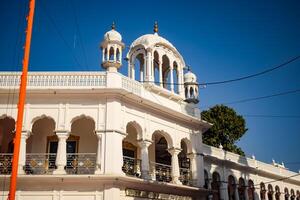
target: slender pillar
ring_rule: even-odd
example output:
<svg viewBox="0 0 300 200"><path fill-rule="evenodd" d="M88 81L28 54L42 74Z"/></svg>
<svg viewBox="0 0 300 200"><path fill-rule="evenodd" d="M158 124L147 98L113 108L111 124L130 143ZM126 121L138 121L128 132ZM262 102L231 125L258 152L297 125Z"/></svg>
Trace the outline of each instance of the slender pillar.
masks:
<svg viewBox="0 0 300 200"><path fill-rule="evenodd" d="M98 141L97 148L96 159L96 163L95 174L101 174L101 167L102 155L101 157L102 153L102 133L96 132L97 137Z"/></svg>
<svg viewBox="0 0 300 200"><path fill-rule="evenodd" d="M28 138L30 134L30 132L29 131L23 130L21 134L20 150L20 154L18 166L18 173L21 174L25 174L24 167L26 164L26 141Z"/></svg>
<svg viewBox="0 0 300 200"><path fill-rule="evenodd" d="M149 171L149 157L148 148L152 143L152 141L144 140L142 140L138 142L138 143L141 148L141 172L142 178L149 180L151 179Z"/></svg>
<svg viewBox="0 0 300 200"><path fill-rule="evenodd" d="M131 66L131 76L133 77L131 77L134 81L135 79L135 66L133 63Z"/></svg>
<svg viewBox="0 0 300 200"><path fill-rule="evenodd" d="M140 63L140 81L143 82L144 80L144 64L142 63Z"/></svg>
<svg viewBox="0 0 300 200"><path fill-rule="evenodd" d="M106 61L109 61L110 47L111 46L107 46L107 52L106 57Z"/></svg>
<svg viewBox="0 0 300 200"><path fill-rule="evenodd" d="M197 179L196 181L197 174L197 170L195 157L196 157L194 153L191 153L186 156L190 159L190 167L192 182L193 185L197 185Z"/></svg>
<svg viewBox="0 0 300 200"><path fill-rule="evenodd" d="M248 189L249 191L248 183L245 183L244 191L245 199L245 200L249 200Z"/></svg>
<svg viewBox="0 0 300 200"><path fill-rule="evenodd" d="M160 87L163 87L163 81L162 66L162 59L163 58L159 57L159 77Z"/></svg>
<svg viewBox="0 0 300 200"><path fill-rule="evenodd" d="M173 66L171 63L170 68L170 88L173 93L174 91L174 83L173 70Z"/></svg>
<svg viewBox="0 0 300 200"><path fill-rule="evenodd" d="M235 182L234 189L235 200L239 200L239 194L238 190L238 186Z"/></svg>
<svg viewBox="0 0 300 200"><path fill-rule="evenodd" d="M221 182L220 187L220 196L221 200L227 200L229 199L228 194L228 183L226 182Z"/></svg>
<svg viewBox="0 0 300 200"><path fill-rule="evenodd" d="M147 54L146 58L147 62L146 66L147 70L146 68L147 72L147 81L151 81L149 82L153 81L152 66L152 60L151 51L152 51L151 49L147 49Z"/></svg>
<svg viewBox="0 0 300 200"><path fill-rule="evenodd" d="M117 49L115 47L114 50L114 52L113 59L115 63L117 60L116 53Z"/></svg>
<svg viewBox="0 0 300 200"><path fill-rule="evenodd" d="M105 49L102 49L102 62L106 61L105 60Z"/></svg>
<svg viewBox="0 0 300 200"><path fill-rule="evenodd" d="M67 158L66 145L66 141L69 135L69 133L65 131L59 131L61 132L56 132L56 134L58 138L58 145L57 149L56 162L55 162L57 169L52 173L55 174L66 174L65 167L67 163Z"/></svg>
<svg viewBox="0 0 300 200"><path fill-rule="evenodd" d="M172 183L181 184L180 180L179 182L180 172L178 158L178 154L180 153L182 149L174 148L170 148L172 149L168 149L169 153L171 154L172 158L171 167L172 167L171 171L172 170L171 174L172 178Z"/></svg>

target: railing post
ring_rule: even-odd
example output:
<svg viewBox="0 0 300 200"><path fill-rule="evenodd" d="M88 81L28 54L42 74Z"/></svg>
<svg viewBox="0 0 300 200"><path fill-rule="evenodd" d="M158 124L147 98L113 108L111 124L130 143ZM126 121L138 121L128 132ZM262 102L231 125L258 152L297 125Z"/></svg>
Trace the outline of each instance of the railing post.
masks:
<svg viewBox="0 0 300 200"><path fill-rule="evenodd" d="M98 141L97 149L96 158L96 163L95 174L100 174L102 173L101 168L102 168L101 166L102 162L101 164L102 156L102 133L96 131L96 133Z"/></svg>
<svg viewBox="0 0 300 200"><path fill-rule="evenodd" d="M248 189L249 191L249 185L246 181L245 186L243 189L244 189L245 199L245 200L249 200Z"/></svg>
<svg viewBox="0 0 300 200"><path fill-rule="evenodd" d="M24 167L26 164L26 141L30 134L30 132L25 130L23 130L21 134L20 150L20 154L18 166L18 173L21 174L25 174Z"/></svg>
<svg viewBox="0 0 300 200"><path fill-rule="evenodd" d="M228 196L228 186L227 182L221 182L220 187L220 196L221 198L219 199L224 200L228 200L229 199Z"/></svg>
<svg viewBox="0 0 300 200"><path fill-rule="evenodd" d="M168 150L171 155L172 155L172 160L171 164L172 170L171 168L172 174L171 172L172 179L172 183L180 184L181 182L179 180L180 172L178 159L178 155L182 150L183 149L176 148L172 147L174 148L168 149Z"/></svg>
<svg viewBox="0 0 300 200"><path fill-rule="evenodd" d="M57 169L52 173L55 174L66 174L65 165L66 167L67 161L66 145L66 141L69 135L70 134L66 131L56 131L56 134L58 138L58 142L57 153L56 162L55 162Z"/></svg>
<svg viewBox="0 0 300 200"><path fill-rule="evenodd" d="M152 141L146 140L142 140L138 142L138 143L141 148L141 176L143 179L147 179L147 180L151 179L149 171L149 159L148 148L152 143Z"/></svg>

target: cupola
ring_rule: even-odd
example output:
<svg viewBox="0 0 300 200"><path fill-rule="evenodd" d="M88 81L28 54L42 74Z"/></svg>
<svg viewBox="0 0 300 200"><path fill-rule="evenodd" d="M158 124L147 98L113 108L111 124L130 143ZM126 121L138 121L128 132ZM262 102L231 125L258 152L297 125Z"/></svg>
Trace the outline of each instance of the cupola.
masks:
<svg viewBox="0 0 300 200"><path fill-rule="evenodd" d="M198 99L199 93L197 79L196 75L194 73L193 74L189 68L188 71L188 72L184 74L184 79L185 97L185 101L189 103L193 103L196 104L200 101Z"/></svg>

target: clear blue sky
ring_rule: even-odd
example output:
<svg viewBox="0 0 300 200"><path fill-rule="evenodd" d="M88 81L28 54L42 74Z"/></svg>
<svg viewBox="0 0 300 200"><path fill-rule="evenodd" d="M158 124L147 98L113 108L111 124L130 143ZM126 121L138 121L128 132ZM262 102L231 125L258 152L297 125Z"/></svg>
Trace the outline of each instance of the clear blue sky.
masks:
<svg viewBox="0 0 300 200"><path fill-rule="evenodd" d="M229 79L258 72L274 66L300 54L300 1L168 1L159 1L153 0L147 3L139 1L106 1L60 0L55 1L37 0L30 63L30 71L65 71L100 70L100 62L101 58L99 46L105 32L109 30L112 21L116 21L117 29L122 35L127 47L135 39L143 34L152 33L153 23L156 19L159 23L159 34L173 43L199 78L199 82L205 82ZM246 117L248 132L238 143L248 156L254 154L257 159L270 162L273 157L276 161L293 162L298 162L298 164L286 164L291 170L300 170L300 143L299 118L260 118ZM289 66L259 77L234 83L208 87L201 90L200 106L211 105L286 91L300 88L300 60ZM0 37L0 71L21 70L20 63L16 59L22 56L21 48L25 36L21 34L21 39L18 43L18 20L24 11L25 3L19 0L1 0L0 5L0 24L1 28ZM293 94L256 101L231 105L239 113L245 115L300 115L300 93ZM81 38L86 54L88 67L86 66L82 48L80 46L79 34L76 30L74 10L76 10ZM67 47L49 20L49 14L54 21L70 48ZM21 27L21 33L25 30L25 22L22 18ZM120 70L126 74L127 64ZM80 66L75 62L73 56L77 58ZM76 40L74 49L74 38L76 34ZM47 12L43 9L42 5L46 8Z"/></svg>

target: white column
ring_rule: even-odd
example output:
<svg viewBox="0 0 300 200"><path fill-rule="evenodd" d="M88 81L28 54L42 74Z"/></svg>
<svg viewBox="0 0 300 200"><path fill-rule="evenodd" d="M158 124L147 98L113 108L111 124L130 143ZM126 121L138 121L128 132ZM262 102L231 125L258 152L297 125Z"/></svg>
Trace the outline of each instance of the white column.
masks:
<svg viewBox="0 0 300 200"><path fill-rule="evenodd" d="M134 62L131 66L131 77L134 81L135 79L135 66Z"/></svg>
<svg viewBox="0 0 300 200"><path fill-rule="evenodd" d="M149 171L149 157L148 148L152 143L152 141L144 140L140 141L138 143L141 148L141 172L142 178L149 180L151 179Z"/></svg>
<svg viewBox="0 0 300 200"><path fill-rule="evenodd" d="M162 67L162 59L163 58L159 57L159 77L160 87L163 87L163 82Z"/></svg>
<svg viewBox="0 0 300 200"><path fill-rule="evenodd" d="M173 65L170 65L170 87L172 92L174 92L174 83L173 70Z"/></svg>
<svg viewBox="0 0 300 200"><path fill-rule="evenodd" d="M245 196L245 200L249 200L248 190L249 190L248 184L246 181L244 191Z"/></svg>
<svg viewBox="0 0 300 200"><path fill-rule="evenodd" d="M190 168L192 179L192 183L193 185L197 185L197 179L196 181L197 173L196 161L195 157L196 157L194 153L191 153L186 156L190 159Z"/></svg>
<svg viewBox="0 0 300 200"><path fill-rule="evenodd" d="M107 46L106 48L107 50L106 61L109 61L109 58L110 46Z"/></svg>
<svg viewBox="0 0 300 200"><path fill-rule="evenodd" d="M65 167L67 163L67 158L66 145L66 141L69 135L69 133L65 131L58 131L60 132L56 132L56 134L58 138L58 145L57 149L56 162L55 162L57 169L52 173L55 174L66 174Z"/></svg>
<svg viewBox="0 0 300 200"><path fill-rule="evenodd" d="M172 166L171 173L172 179L172 183L181 184L180 180L179 182L180 172L178 158L178 154L180 153L182 149L174 148L170 148L172 149L168 149L168 150L172 157L171 168Z"/></svg>
<svg viewBox="0 0 300 200"><path fill-rule="evenodd" d="M97 148L96 159L96 163L95 174L99 174L103 173L101 171L101 165L102 155L101 157L102 153L102 133L98 132L96 132L97 137L98 141Z"/></svg>
<svg viewBox="0 0 300 200"><path fill-rule="evenodd" d="M151 81L149 82L153 81L152 66L152 60L151 51L152 51L151 49L147 49L147 57L146 55L147 62L146 66L147 74L147 80L145 81Z"/></svg>
<svg viewBox="0 0 300 200"><path fill-rule="evenodd" d="M237 182L236 184L235 182L234 190L235 200L239 200L238 186Z"/></svg>
<svg viewBox="0 0 300 200"><path fill-rule="evenodd" d="M117 49L115 47L114 50L114 52L113 59L115 63L117 61L116 54Z"/></svg>
<svg viewBox="0 0 300 200"><path fill-rule="evenodd" d="M144 80L144 63L140 63L140 81L143 82Z"/></svg>
<svg viewBox="0 0 300 200"><path fill-rule="evenodd" d="M19 158L18 169L18 173L21 174L25 174L24 167L26 164L26 141L28 138L30 134L30 132L25 130L26 131L22 131L21 135L20 148Z"/></svg>
<svg viewBox="0 0 300 200"><path fill-rule="evenodd" d="M219 200L228 200L229 199L228 196L228 186L227 182L221 182L220 187L220 195L221 199Z"/></svg>
<svg viewBox="0 0 300 200"><path fill-rule="evenodd" d="M103 47L102 52L102 62L106 61L105 60L105 49Z"/></svg>

